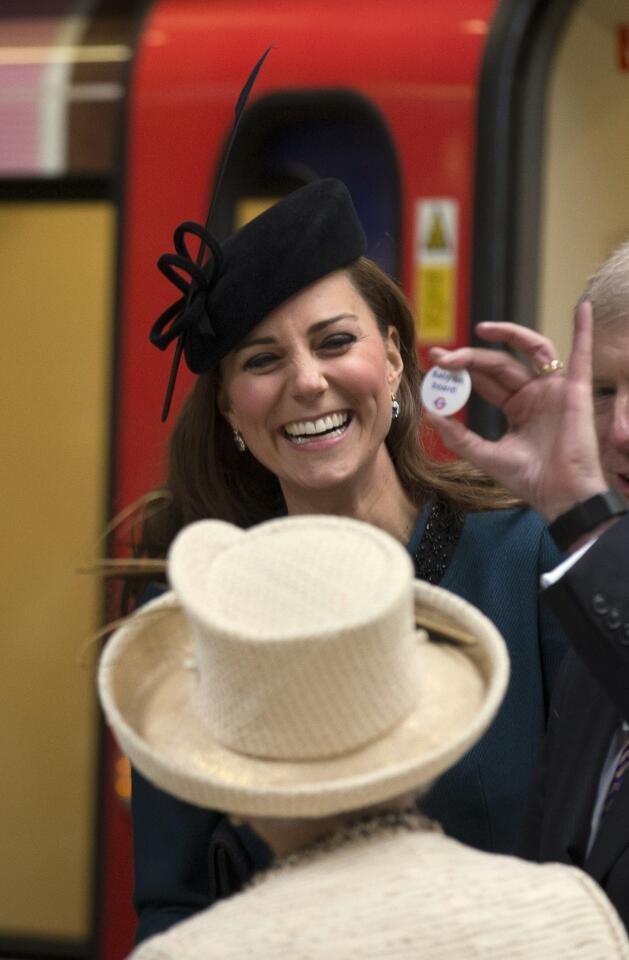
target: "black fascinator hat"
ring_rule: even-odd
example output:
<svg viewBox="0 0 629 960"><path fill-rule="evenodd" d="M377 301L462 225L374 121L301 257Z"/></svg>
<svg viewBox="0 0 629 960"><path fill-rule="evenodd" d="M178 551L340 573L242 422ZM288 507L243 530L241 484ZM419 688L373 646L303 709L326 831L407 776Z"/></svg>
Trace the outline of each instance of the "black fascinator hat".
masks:
<svg viewBox="0 0 629 960"><path fill-rule="evenodd" d="M175 253L161 256L157 267L181 290L182 296L160 316L151 329L150 342L164 351L172 341L177 340L162 416L164 421L168 414L181 352L191 372L198 374L210 369L232 349L272 310L305 287L335 270L345 267L366 252L366 239L347 188L341 181L334 179L316 180L286 196L247 224L223 243L216 241L209 229L216 198L226 161L247 96L268 50L255 67L238 101L234 126L224 158L205 227L187 221L176 229L174 236ZM200 243L196 261L189 255L186 234L198 236Z"/></svg>

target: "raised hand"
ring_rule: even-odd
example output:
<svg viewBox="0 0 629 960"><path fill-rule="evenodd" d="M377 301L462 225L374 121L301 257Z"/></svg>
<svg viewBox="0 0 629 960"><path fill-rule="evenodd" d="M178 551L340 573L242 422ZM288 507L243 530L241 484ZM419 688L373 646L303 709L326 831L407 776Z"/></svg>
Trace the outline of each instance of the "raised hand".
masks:
<svg viewBox="0 0 629 960"><path fill-rule="evenodd" d="M467 347L451 351L436 347L430 351L432 359L446 370L468 369L475 389L483 398L501 408L508 422L508 429L498 441L488 442L455 419L440 417L426 410L423 415L452 451L476 465L544 514L549 522L578 502L605 490L607 486L600 463L593 414L591 381L592 327L591 305L585 301L576 310L571 354L566 371L561 368L553 342L532 329L509 323L481 323L475 329L486 341L503 342L523 355L527 362L522 362L504 351Z"/></svg>

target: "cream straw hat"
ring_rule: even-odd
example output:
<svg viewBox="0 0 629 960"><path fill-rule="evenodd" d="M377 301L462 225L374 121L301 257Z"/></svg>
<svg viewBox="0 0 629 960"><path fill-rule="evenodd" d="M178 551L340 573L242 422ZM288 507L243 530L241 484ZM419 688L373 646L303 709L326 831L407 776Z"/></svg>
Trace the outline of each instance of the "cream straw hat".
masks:
<svg viewBox="0 0 629 960"><path fill-rule="evenodd" d="M347 518L308 516L276 519L245 531L220 521L201 521L183 529L174 542L167 562L172 591L144 607L110 638L100 661L98 682L102 706L120 746L140 772L160 787L191 803L244 815L317 817L371 805L431 781L456 761L485 731L501 702L508 680L508 658L503 640L493 624L473 606L446 591L413 579L411 559L399 542L373 526Z"/></svg>

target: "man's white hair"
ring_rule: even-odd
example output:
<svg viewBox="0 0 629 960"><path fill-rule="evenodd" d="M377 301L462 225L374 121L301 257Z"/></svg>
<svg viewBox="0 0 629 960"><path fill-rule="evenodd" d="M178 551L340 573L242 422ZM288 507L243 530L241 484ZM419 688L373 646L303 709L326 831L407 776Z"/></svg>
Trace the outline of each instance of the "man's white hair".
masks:
<svg viewBox="0 0 629 960"><path fill-rule="evenodd" d="M589 299L592 304L593 316L596 323L621 319L629 319L629 240L618 247L604 263L597 272L590 277L580 298L579 303Z"/></svg>

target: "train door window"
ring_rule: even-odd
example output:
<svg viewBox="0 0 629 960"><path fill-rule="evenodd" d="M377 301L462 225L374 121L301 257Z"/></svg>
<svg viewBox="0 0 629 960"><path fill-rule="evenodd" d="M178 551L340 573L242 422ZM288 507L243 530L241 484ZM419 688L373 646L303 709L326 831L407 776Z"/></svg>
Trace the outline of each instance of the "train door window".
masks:
<svg viewBox="0 0 629 960"><path fill-rule="evenodd" d="M629 182L626 173L629 162L629 18L624 0L501 0L486 47L480 84L477 142L472 301L472 326L481 320L508 320L538 328L554 340L564 356L570 347L573 307L588 277L623 239L629 238ZM468 408L471 427L494 439L505 427L498 412L473 395Z"/></svg>
<svg viewBox="0 0 629 960"><path fill-rule="evenodd" d="M368 244L367 254L391 275L397 276L399 271L400 197L399 175L395 149L384 121L374 106L362 96L344 91L296 92L265 96L252 105L243 117L233 154L227 168L217 210L217 232L227 235L249 218L281 196L318 177L338 177L347 184L366 232Z"/></svg>
<svg viewBox="0 0 629 960"><path fill-rule="evenodd" d="M549 76L545 145L543 165L543 201L540 229L541 256L538 301L538 327L556 341L561 355L567 355L570 341L572 309L587 279L620 242L629 238L629 111L629 10L625 0L583 0L575 6L562 34Z"/></svg>

